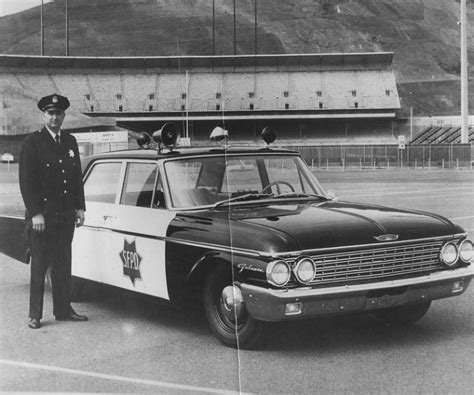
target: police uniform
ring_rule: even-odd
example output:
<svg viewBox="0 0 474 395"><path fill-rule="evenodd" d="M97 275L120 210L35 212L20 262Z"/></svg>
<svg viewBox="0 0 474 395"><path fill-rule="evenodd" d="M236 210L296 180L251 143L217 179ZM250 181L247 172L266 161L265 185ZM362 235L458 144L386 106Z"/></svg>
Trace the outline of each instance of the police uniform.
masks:
<svg viewBox="0 0 474 395"><path fill-rule="evenodd" d="M86 317L77 315L70 306L71 268L71 244L74 232L76 219L76 210L85 210L85 205L80 158L77 143L73 136L63 131L60 132L60 142L55 141L47 127L32 134L24 141L20 155L19 168L20 189L26 208L25 218L31 251L31 272L29 317L38 321L42 318L45 276L47 268L51 266L53 302L53 312L57 320L64 320L77 317L70 320L85 321ZM39 100L38 107L43 111L53 107L65 110L69 107L68 99L59 95L50 95ZM44 215L45 227L43 232L32 231L32 217L40 213Z"/></svg>

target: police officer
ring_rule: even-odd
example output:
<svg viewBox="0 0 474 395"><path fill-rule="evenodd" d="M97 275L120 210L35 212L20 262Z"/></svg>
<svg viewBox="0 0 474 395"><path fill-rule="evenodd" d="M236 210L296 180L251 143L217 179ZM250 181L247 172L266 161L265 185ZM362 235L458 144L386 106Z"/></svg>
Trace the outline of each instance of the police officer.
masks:
<svg viewBox="0 0 474 395"><path fill-rule="evenodd" d="M87 321L87 317L77 314L70 305L71 271L71 247L75 226L81 226L84 222L85 205L81 166L77 143L73 136L61 130L61 126L65 117L65 111L70 105L69 99L56 93L39 99L38 108L43 112L44 127L31 135L24 141L20 155L19 170L20 189L26 208L25 220L31 249L31 270L29 320L28 326L33 329L41 328L45 277L48 266L51 266L51 275L53 299L53 312L57 321Z"/></svg>

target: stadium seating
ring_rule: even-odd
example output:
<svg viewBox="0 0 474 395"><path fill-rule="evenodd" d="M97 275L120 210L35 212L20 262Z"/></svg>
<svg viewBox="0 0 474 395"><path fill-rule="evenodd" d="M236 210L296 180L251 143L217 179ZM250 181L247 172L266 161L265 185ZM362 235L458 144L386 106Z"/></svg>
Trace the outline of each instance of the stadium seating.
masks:
<svg viewBox="0 0 474 395"><path fill-rule="evenodd" d="M448 126L444 127L436 126L428 126L421 130L410 143L411 145L448 144L457 144L461 143L461 127L452 127ZM468 134L468 139L470 143L474 143L474 129L469 127Z"/></svg>

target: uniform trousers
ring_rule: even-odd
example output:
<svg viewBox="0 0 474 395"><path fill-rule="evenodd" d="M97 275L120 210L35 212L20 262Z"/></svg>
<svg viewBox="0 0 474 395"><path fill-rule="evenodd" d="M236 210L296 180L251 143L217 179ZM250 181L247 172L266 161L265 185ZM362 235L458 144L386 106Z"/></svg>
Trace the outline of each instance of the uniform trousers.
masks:
<svg viewBox="0 0 474 395"><path fill-rule="evenodd" d="M46 226L44 232L36 232L31 229L31 221L29 225L29 236L31 252L30 308L29 309L29 318L41 320L43 311L44 288L46 271L50 265L51 268L51 275L53 302L53 313L56 317L61 316L68 316L71 311L70 301L71 285L71 245L74 233L75 225L73 221L69 220L55 218L51 219L46 218Z"/></svg>

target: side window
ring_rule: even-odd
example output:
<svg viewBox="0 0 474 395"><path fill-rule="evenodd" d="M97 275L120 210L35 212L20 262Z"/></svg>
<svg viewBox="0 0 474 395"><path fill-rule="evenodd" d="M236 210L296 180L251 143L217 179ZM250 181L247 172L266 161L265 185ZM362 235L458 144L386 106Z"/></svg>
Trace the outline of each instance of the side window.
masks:
<svg viewBox="0 0 474 395"><path fill-rule="evenodd" d="M106 162L102 163L98 163L94 165L84 184L85 199L90 202L113 203L115 202L117 188L120 176L121 166L121 162Z"/></svg>
<svg viewBox="0 0 474 395"><path fill-rule="evenodd" d="M156 163L129 163L127 166L125 177L123 192L119 204L124 205L144 207L151 207L156 175L157 167Z"/></svg>

